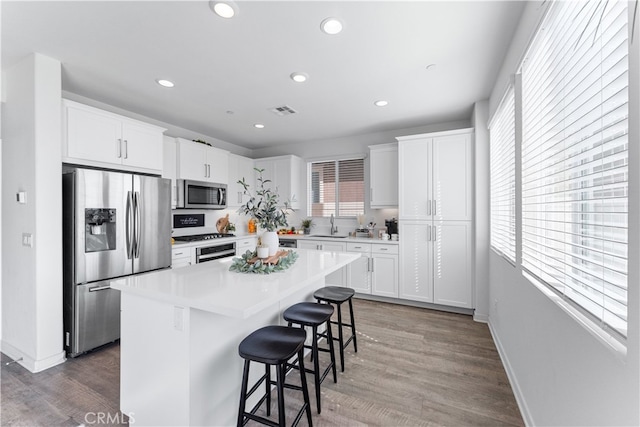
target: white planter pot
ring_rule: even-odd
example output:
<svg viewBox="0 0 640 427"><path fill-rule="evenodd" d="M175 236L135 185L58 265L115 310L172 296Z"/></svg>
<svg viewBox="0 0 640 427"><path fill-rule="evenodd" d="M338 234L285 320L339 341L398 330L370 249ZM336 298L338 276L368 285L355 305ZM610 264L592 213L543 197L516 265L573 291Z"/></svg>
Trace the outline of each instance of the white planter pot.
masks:
<svg viewBox="0 0 640 427"><path fill-rule="evenodd" d="M265 231L262 235L261 240L262 244L269 247L269 256L272 256L276 254L279 248L279 239L277 233L274 231Z"/></svg>

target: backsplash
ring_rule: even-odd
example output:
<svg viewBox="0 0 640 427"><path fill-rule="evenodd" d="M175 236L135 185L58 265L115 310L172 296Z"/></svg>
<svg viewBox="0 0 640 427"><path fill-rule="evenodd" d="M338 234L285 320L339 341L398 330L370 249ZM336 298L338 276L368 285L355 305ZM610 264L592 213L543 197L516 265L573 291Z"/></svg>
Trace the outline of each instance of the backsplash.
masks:
<svg viewBox="0 0 640 427"><path fill-rule="evenodd" d="M238 213L236 208L232 209L216 210L198 210L194 209L184 210L173 210L171 214L204 214L205 218L204 227L177 228L173 230L173 236L180 236L192 234L201 234L217 232L215 225L217 220L229 214L229 221L237 226L235 234L242 235L248 233L247 224L250 217ZM398 218L398 209L374 209L365 213L365 225L371 222L376 223L376 230L384 227L385 219ZM358 224L356 218L338 218L333 222L338 228L338 234L347 234L355 230ZM311 232L313 234L328 234L330 231L330 225L329 218L323 218L313 217L314 226ZM297 229L301 228L301 221L309 217L301 215L301 211L294 211L288 215L289 228L292 226Z"/></svg>

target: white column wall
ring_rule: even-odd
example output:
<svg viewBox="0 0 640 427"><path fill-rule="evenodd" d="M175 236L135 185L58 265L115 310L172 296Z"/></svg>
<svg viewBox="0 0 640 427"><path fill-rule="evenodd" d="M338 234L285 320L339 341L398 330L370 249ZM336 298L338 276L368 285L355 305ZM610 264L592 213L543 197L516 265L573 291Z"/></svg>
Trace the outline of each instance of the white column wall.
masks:
<svg viewBox="0 0 640 427"><path fill-rule="evenodd" d="M483 322L487 322L489 318L489 265L488 261L490 247L489 236L490 223L489 219L490 207L489 200L490 196L489 192L490 180L488 119L489 104L488 99L475 103L472 118L472 125L475 129L474 146L474 175L475 179L474 184L474 234L475 238L474 245L474 262L475 276L474 291L475 305L474 320Z"/></svg>
<svg viewBox="0 0 640 427"><path fill-rule="evenodd" d="M521 268L513 266L491 251L489 257L490 279L490 302L489 325L506 368L527 425L553 426L580 425L616 426L623 425L640 425L640 265L640 177L640 96L639 37L637 25L630 55L629 156L629 259L628 328L627 354L623 355L612 350L523 277ZM501 99L510 75L517 71L517 66L540 19L542 10L540 1L528 4L497 80L490 102L493 112ZM519 191L516 195L517 212L521 211ZM522 226L518 223L517 233Z"/></svg>
<svg viewBox="0 0 640 427"><path fill-rule="evenodd" d="M21 364L34 373L64 361L62 334L61 184L61 67L59 62L39 54L32 54L6 72L6 100L2 112L3 165L2 170L2 285L2 351L14 359L22 358ZM22 233L32 233L34 246L28 247L22 244ZM27 204L17 203L16 196L17 191L26 191Z"/></svg>

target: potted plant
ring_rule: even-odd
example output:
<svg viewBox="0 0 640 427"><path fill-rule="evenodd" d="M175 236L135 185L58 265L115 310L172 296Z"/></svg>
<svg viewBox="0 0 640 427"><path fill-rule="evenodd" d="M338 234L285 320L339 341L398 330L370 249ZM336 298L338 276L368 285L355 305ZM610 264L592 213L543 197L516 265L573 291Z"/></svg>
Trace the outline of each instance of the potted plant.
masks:
<svg viewBox="0 0 640 427"><path fill-rule="evenodd" d="M269 246L269 256L275 255L279 246L279 242L276 230L279 227L288 227L287 214L291 211L289 201L284 201L284 207L279 207L279 196L276 191L272 190L267 184L272 181L263 178L264 169L254 168L258 172L257 187L254 194L250 191L250 185L246 183L244 177L237 182L244 188L244 193L250 197L247 203L239 208L238 212L249 216L254 219L261 228L265 230L261 237L262 244Z"/></svg>
<svg viewBox="0 0 640 427"><path fill-rule="evenodd" d="M308 218L301 221L301 225L305 234L310 234L310 229L314 226L313 221L311 218Z"/></svg>

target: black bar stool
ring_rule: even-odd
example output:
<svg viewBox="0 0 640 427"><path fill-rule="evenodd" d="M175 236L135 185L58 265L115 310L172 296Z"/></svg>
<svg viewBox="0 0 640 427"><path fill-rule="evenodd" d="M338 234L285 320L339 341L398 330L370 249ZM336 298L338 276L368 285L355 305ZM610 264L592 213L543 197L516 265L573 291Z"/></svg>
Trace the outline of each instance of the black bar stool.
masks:
<svg viewBox="0 0 640 427"><path fill-rule="evenodd" d="M310 348L312 352L313 369L304 369L303 364L295 368L314 374L316 398L318 415L321 413L321 402L320 385L332 369L333 373L333 379L335 384L337 381L337 377L334 348L330 320L334 310L330 305L311 302L300 302L286 309L283 314L284 319L288 321L288 325L296 324L303 328L307 326L312 328L312 346L305 345L305 348ZM330 362L323 372L320 372L319 361L319 351L330 353ZM321 338L326 338L329 348L318 348L318 340ZM318 327L324 323L327 325L327 330L323 333L318 332Z"/></svg>
<svg viewBox="0 0 640 427"><path fill-rule="evenodd" d="M349 287L327 286L314 291L314 297L319 302L324 302L329 304L333 304L337 305L338 321L331 321L332 324L338 325L338 339L334 338L339 344L341 367L342 372L344 372L344 350L352 340L353 341L354 351L357 352L357 346L356 331L352 301L355 291ZM350 324L342 322L341 304L348 300L350 315ZM343 332L343 327L351 327L351 335L345 342Z"/></svg>
<svg viewBox="0 0 640 427"><path fill-rule="evenodd" d="M312 426L312 422L308 391L303 362L306 333L303 329L291 328L283 326L266 326L251 333L239 344L239 354L244 360L244 366L237 426L240 427L252 420L274 427L284 427L286 423L284 396L284 388L299 390L303 393L304 403L297 415L292 425L296 426L306 411L309 426ZM287 360L298 354L301 376L301 386L286 384L285 379ZM271 393L271 387L274 383L277 387L278 399L278 423L255 414L261 405L266 399L266 414L270 417ZM252 387L247 393L250 361L261 363L265 364L265 373ZM265 393L259 401L250 412L246 412L246 399L254 393L264 381L265 385ZM271 365L276 366L276 381L271 380Z"/></svg>

